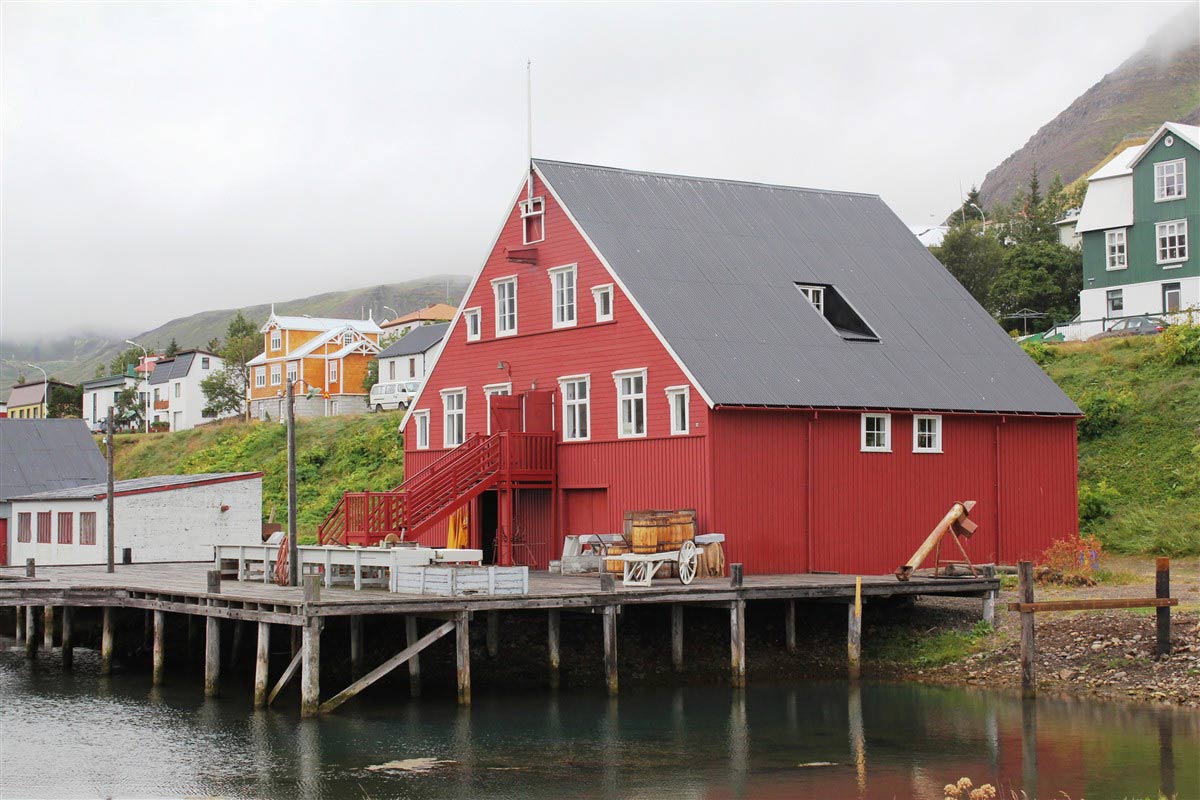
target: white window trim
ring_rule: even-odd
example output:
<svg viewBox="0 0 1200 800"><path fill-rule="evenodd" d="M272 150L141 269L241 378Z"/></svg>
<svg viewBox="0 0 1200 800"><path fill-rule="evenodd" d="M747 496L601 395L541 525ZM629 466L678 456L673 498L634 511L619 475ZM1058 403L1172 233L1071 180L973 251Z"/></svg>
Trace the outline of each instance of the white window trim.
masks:
<svg viewBox="0 0 1200 800"><path fill-rule="evenodd" d="M556 329L575 327L579 316L578 289L578 275L577 264L572 264L552 268L547 270L551 286L552 327ZM560 320L556 285L557 275L572 274L572 289L573 293L572 304L573 318L569 320Z"/></svg>
<svg viewBox="0 0 1200 800"><path fill-rule="evenodd" d="M1126 228L1118 228L1104 231L1105 239L1105 249L1106 271L1119 271L1128 269L1128 238ZM1124 264L1117 266L1113 266L1111 262L1111 256L1109 250L1109 235L1121 234L1122 255L1124 256Z"/></svg>
<svg viewBox="0 0 1200 800"><path fill-rule="evenodd" d="M283 338L280 329L276 328L270 331L269 342L269 349L272 351L278 351L282 349L282 344Z"/></svg>
<svg viewBox="0 0 1200 800"><path fill-rule="evenodd" d="M472 307L464 310L463 314L466 333L466 341L471 342L481 340L482 329L481 314L481 307ZM474 320L475 331L474 335L471 334L472 320Z"/></svg>
<svg viewBox="0 0 1200 800"><path fill-rule="evenodd" d="M860 418L860 448L862 452L891 452L892 430L891 415L883 413L863 413ZM876 446L872 447L867 447L867 418L877 417L885 419L885 444L881 447Z"/></svg>
<svg viewBox="0 0 1200 800"><path fill-rule="evenodd" d="M255 388L265 388L267 381L267 372L265 367L255 367Z"/></svg>
<svg viewBox="0 0 1200 800"><path fill-rule="evenodd" d="M416 449L421 450L425 450L429 449L430 443L430 413L429 409L420 409L413 412L414 426L414 432L416 435ZM424 441L422 444L422 423L424 423Z"/></svg>
<svg viewBox="0 0 1200 800"><path fill-rule="evenodd" d="M1124 315L1123 302L1123 287L1111 288L1106 290L1105 299L1105 310L1106 316L1114 316L1119 312ZM1113 299L1113 293L1117 293L1117 298L1121 300L1122 309L1112 309L1111 304Z"/></svg>
<svg viewBox="0 0 1200 800"><path fill-rule="evenodd" d="M690 386L683 385L667 387L665 393L668 399L668 408L670 419L670 431L673 436L689 434L691 425L690 414ZM683 396L684 424L683 429L677 429L675 415L674 403L677 396Z"/></svg>
<svg viewBox="0 0 1200 800"><path fill-rule="evenodd" d="M596 322L601 322L612 321L614 317L615 295L612 283L592 287L591 291L593 295L596 311ZM607 316L601 312L601 308L600 295L607 293L609 300L609 310Z"/></svg>
<svg viewBox="0 0 1200 800"><path fill-rule="evenodd" d="M797 284L798 289L820 314L824 315L824 297L825 287L816 285Z"/></svg>
<svg viewBox="0 0 1200 800"><path fill-rule="evenodd" d="M520 213L522 221L523 245L536 244L545 241L546 231L545 198L541 196L519 201ZM528 240L528 227L524 220L534 216L541 217L541 238L534 240Z"/></svg>
<svg viewBox="0 0 1200 800"><path fill-rule="evenodd" d="M329 361L327 372L329 382L334 383L339 381L338 361Z"/></svg>
<svg viewBox="0 0 1200 800"><path fill-rule="evenodd" d="M1182 199L1186 199L1187 195L1186 176L1186 158L1174 159L1154 163L1154 203L1169 202ZM1159 177L1158 170L1159 166L1174 165L1178 164L1181 168L1179 172L1179 183L1182 193L1177 195L1159 197Z"/></svg>
<svg viewBox="0 0 1200 800"><path fill-rule="evenodd" d="M278 386L282 384L282 372L280 363L271 364L270 371L270 386Z"/></svg>
<svg viewBox="0 0 1200 800"><path fill-rule="evenodd" d="M1155 245L1156 263L1160 265L1177 264L1181 264L1188 260L1190 249L1190 234L1187 223L1187 218L1166 221L1156 222L1154 245ZM1162 237L1159 232L1162 227L1168 225L1182 225L1182 230L1185 240L1183 251L1185 255L1165 259L1161 258L1161 248L1159 244Z"/></svg>
<svg viewBox="0 0 1200 800"><path fill-rule="evenodd" d="M516 274L497 278L491 281L494 297L495 319L495 335L497 339L517 335L519 324L518 282ZM501 332L500 326L501 316L499 293L500 285L511 282L513 286L513 330Z"/></svg>
<svg viewBox="0 0 1200 800"><path fill-rule="evenodd" d="M1160 282L1160 295L1163 308L1162 314L1173 314L1178 313L1184 309L1183 302L1182 281L1177 280ZM1177 309L1174 311L1168 311L1166 307L1166 296L1168 291L1173 291L1178 295L1177 304ZM1175 288L1168 290L1168 286Z"/></svg>
<svg viewBox="0 0 1200 800"><path fill-rule="evenodd" d="M592 431L591 408L592 391L590 381L590 373L557 377L557 382L560 390L562 413L562 442L583 442L590 441L590 435ZM565 395L564 384L581 381L586 383L587 399L585 404L586 416L587 435L582 437L574 437L568 438L567 434L568 428L567 422L568 408L568 401Z"/></svg>
<svg viewBox="0 0 1200 800"><path fill-rule="evenodd" d="M644 438L648 435L649 423L649 409L647 400L648 392L648 371L645 367L616 371L612 373L616 390L617 400L617 412L616 416L617 436L621 439ZM641 433L632 433L626 434L622 432L621 409L622 398L620 383L622 378L641 376L643 380L643 392L639 395L631 395L635 398L641 396L643 404L643 429Z"/></svg>
<svg viewBox="0 0 1200 800"><path fill-rule="evenodd" d="M943 434L943 424L941 415L914 415L913 420L913 453L930 454L939 454L943 452L942 448ZM920 420L935 420L935 438L934 447L930 448L920 448L918 445L918 425ZM890 424L889 426L889 439L890 437Z"/></svg>
<svg viewBox="0 0 1200 800"><path fill-rule="evenodd" d="M467 435L466 430L466 416L467 394L466 387L456 387L441 390L440 394L442 398L443 410L443 448L448 449L457 447L464 443ZM450 427L447 423L448 419L448 415L446 405L446 397L453 394L461 394L463 402L461 412L463 416L463 441L458 443L452 444L449 439L449 433Z"/></svg>
<svg viewBox="0 0 1200 800"><path fill-rule="evenodd" d="M492 432L492 422L490 402L490 396L494 394L512 396L512 382L501 383L490 384L482 386L485 401L487 416L487 432L490 436Z"/></svg>

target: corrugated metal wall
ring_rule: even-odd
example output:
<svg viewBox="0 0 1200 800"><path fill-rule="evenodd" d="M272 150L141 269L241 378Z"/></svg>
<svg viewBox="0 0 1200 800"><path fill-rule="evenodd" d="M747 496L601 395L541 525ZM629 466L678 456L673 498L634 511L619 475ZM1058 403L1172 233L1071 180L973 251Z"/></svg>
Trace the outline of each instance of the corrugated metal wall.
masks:
<svg viewBox="0 0 1200 800"><path fill-rule="evenodd" d="M1010 418L1000 428L1001 519L1000 556L1004 564L1035 557L1054 540L1078 535L1076 422L1072 419Z"/></svg>

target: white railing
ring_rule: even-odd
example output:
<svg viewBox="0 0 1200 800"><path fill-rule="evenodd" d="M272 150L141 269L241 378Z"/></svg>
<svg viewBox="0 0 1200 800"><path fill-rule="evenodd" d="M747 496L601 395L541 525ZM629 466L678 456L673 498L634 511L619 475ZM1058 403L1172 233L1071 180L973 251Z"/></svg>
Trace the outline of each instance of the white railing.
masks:
<svg viewBox="0 0 1200 800"><path fill-rule="evenodd" d="M352 585L356 591L366 586L389 587L395 568L439 564L478 564L482 559L482 550L402 547L397 548L321 546L299 546L300 575L320 575L325 586ZM239 581L253 581L272 584L279 555L279 545L215 545L214 552L215 569Z"/></svg>
<svg viewBox="0 0 1200 800"><path fill-rule="evenodd" d="M1192 308L1177 312L1162 314L1151 313L1116 316L1108 316L1096 319L1080 320L1057 324L1045 332L1043 338L1061 334L1065 341L1084 341L1108 329L1120 320L1134 317L1153 316L1162 318L1170 324L1200 324L1200 309Z"/></svg>

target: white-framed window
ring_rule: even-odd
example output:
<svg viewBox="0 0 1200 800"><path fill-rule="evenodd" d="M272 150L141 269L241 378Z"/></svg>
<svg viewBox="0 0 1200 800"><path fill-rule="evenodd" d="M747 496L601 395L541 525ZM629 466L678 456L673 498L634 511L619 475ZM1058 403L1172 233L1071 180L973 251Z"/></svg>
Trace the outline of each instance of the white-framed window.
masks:
<svg viewBox="0 0 1200 800"><path fill-rule="evenodd" d="M823 314L824 296L824 287L796 284L799 290L819 312Z"/></svg>
<svg viewBox="0 0 1200 800"><path fill-rule="evenodd" d="M492 432L492 422L490 398L493 395L501 395L508 396L512 394L512 387L511 383L505 383L501 384L491 384L483 386L483 390L487 412L487 432L490 436Z"/></svg>
<svg viewBox="0 0 1200 800"><path fill-rule="evenodd" d="M492 280L493 290L495 295L496 323L495 335L498 337L515 335L517 331L517 276L510 276Z"/></svg>
<svg viewBox="0 0 1200 800"><path fill-rule="evenodd" d="M388 381L396 381L396 360L391 358L388 362Z"/></svg>
<svg viewBox="0 0 1200 800"><path fill-rule="evenodd" d="M201 357L201 369L206 370L210 369L210 357Z"/></svg>
<svg viewBox="0 0 1200 800"><path fill-rule="evenodd" d="M606 284L593 287L592 292L595 304L597 322L611 321L613 318L613 284Z"/></svg>
<svg viewBox="0 0 1200 800"><path fill-rule="evenodd" d="M416 449L429 449L429 427L430 417L428 409L422 409L414 412L413 416L416 436Z"/></svg>
<svg viewBox="0 0 1200 800"><path fill-rule="evenodd" d="M282 384L282 373L280 364L272 364L270 367L270 382L272 386L277 386Z"/></svg>
<svg viewBox="0 0 1200 800"><path fill-rule="evenodd" d="M254 371L255 377L255 388L262 388L266 386L266 371L265 367L256 367Z"/></svg>
<svg viewBox="0 0 1200 800"><path fill-rule="evenodd" d="M173 395L176 399L181 397L181 392L182 382L178 381L173 384Z"/></svg>
<svg viewBox="0 0 1200 800"><path fill-rule="evenodd" d="M279 351L282 347L282 332L277 328L270 331L270 349L273 351Z"/></svg>
<svg viewBox="0 0 1200 800"><path fill-rule="evenodd" d="M1106 269L1110 271L1127 269L1126 230L1122 229L1105 231L1106 249Z"/></svg>
<svg viewBox="0 0 1200 800"><path fill-rule="evenodd" d="M670 431L672 435L685 435L689 434L690 418L689 404L690 392L689 386L673 386L666 389L666 393L670 415L671 425Z"/></svg>
<svg viewBox="0 0 1200 800"><path fill-rule="evenodd" d="M866 452L891 452L891 418L889 414L864 413L861 417L861 451Z"/></svg>
<svg viewBox="0 0 1200 800"><path fill-rule="evenodd" d="M471 308L464 310L463 316L467 341L477 341L481 339L481 308Z"/></svg>
<svg viewBox="0 0 1200 800"><path fill-rule="evenodd" d="M410 357L408 360L408 378L415 378L417 374L417 361L416 357Z"/></svg>
<svg viewBox="0 0 1200 800"><path fill-rule="evenodd" d="M330 414L336 416L339 412L339 402L336 400L332 400L330 403Z"/></svg>
<svg viewBox="0 0 1200 800"><path fill-rule="evenodd" d="M937 415L914 415L913 420L913 453L942 453L942 417Z"/></svg>
<svg viewBox="0 0 1200 800"><path fill-rule="evenodd" d="M293 383L298 379L298 366L297 362L287 363L287 368L286 373L288 382Z"/></svg>
<svg viewBox="0 0 1200 800"><path fill-rule="evenodd" d="M443 429L444 447L448 448L457 447L465 441L465 408L466 392L465 388L446 389L441 391L444 412Z"/></svg>
<svg viewBox="0 0 1200 800"><path fill-rule="evenodd" d="M1156 228L1157 254L1157 262L1161 264L1187 260L1188 256L1187 229L1187 219L1157 223Z"/></svg>
<svg viewBox="0 0 1200 800"><path fill-rule="evenodd" d="M353 332L347 331L342 334L341 339L342 345L344 346L352 344L354 340L354 336Z"/></svg>
<svg viewBox="0 0 1200 800"><path fill-rule="evenodd" d="M330 361L328 367L328 380L331 382L338 382L338 361Z"/></svg>
<svg viewBox="0 0 1200 800"><path fill-rule="evenodd" d="M1106 302L1107 316L1119 316L1123 314L1123 289L1111 289L1106 292Z"/></svg>
<svg viewBox="0 0 1200 800"><path fill-rule="evenodd" d="M1163 313L1174 313L1179 311L1181 306L1181 282L1163 283L1162 286Z"/></svg>
<svg viewBox="0 0 1200 800"><path fill-rule="evenodd" d="M542 242L545 238L544 197L537 197L521 201L520 206L523 230L523 243L527 245Z"/></svg>
<svg viewBox="0 0 1200 800"><path fill-rule="evenodd" d="M646 436L646 390L647 370L643 368L612 373L616 384L618 403L618 437L623 438Z"/></svg>
<svg viewBox="0 0 1200 800"><path fill-rule="evenodd" d="M558 381L562 397L563 423L563 441L587 441L590 436L590 374L560 377Z"/></svg>
<svg viewBox="0 0 1200 800"><path fill-rule="evenodd" d="M549 270L552 290L553 327L558 328L575 326L576 321L576 287L577 269L576 265L568 265Z"/></svg>
<svg viewBox="0 0 1200 800"><path fill-rule="evenodd" d="M1155 202L1162 202L1186 198L1186 161L1183 159L1154 163L1155 197Z"/></svg>

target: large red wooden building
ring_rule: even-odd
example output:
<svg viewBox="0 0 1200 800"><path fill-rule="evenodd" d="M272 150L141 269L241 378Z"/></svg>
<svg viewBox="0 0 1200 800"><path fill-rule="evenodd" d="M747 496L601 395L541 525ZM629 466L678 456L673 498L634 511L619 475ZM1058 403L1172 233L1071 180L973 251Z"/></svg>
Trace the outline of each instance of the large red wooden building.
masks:
<svg viewBox="0 0 1200 800"><path fill-rule="evenodd" d="M727 555L751 572L889 572L906 559L955 500L973 499L979 531L967 546L973 561L1010 563L1041 551L1054 539L1077 535L1076 424L1079 410L923 247L878 196L653 174L536 159L529 182L510 204L498 236L452 322L443 350L403 423L408 482L395 497L359 497L358 508L340 507L326 527L336 537L407 526L409 537L441 545L448 513L469 504L472 542L501 561L543 566L560 554L564 534L620 531L625 510L694 507L701 532L725 532Z"/></svg>

